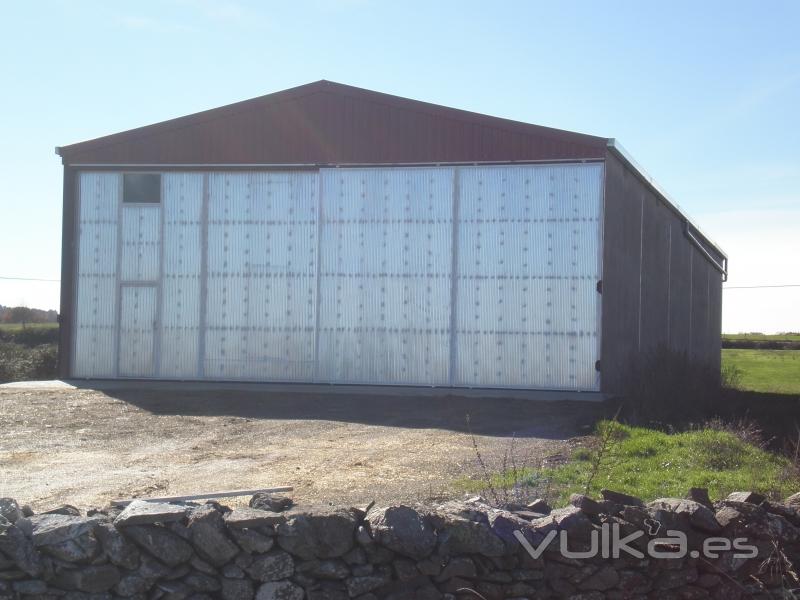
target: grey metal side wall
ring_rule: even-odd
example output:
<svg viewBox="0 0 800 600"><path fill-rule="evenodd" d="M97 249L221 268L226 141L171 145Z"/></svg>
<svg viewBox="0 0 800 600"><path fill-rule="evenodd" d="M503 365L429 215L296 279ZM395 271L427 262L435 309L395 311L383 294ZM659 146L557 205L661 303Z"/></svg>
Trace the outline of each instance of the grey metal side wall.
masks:
<svg viewBox="0 0 800 600"><path fill-rule="evenodd" d="M633 361L660 346L687 353L692 359L718 369L720 364L721 303L722 276L708 258L684 234L684 220L662 201L658 194L618 158L610 153L606 157L603 241L603 280L601 366L601 390L608 393L622 392L624 379Z"/></svg>

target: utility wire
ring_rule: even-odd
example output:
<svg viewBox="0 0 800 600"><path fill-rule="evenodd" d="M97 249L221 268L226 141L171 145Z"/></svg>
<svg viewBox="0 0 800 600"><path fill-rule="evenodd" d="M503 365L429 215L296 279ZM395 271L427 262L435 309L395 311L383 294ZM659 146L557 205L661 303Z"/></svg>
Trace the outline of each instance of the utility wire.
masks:
<svg viewBox="0 0 800 600"><path fill-rule="evenodd" d="M751 289L774 288L789 288L800 287L800 284L783 284L779 285L765 285L743 286L723 286L723 289Z"/></svg>
<svg viewBox="0 0 800 600"><path fill-rule="evenodd" d="M5 280L33 281L54 282L60 282L60 279L52 279L34 278L18 277L4 276L0 276L0 279Z"/></svg>

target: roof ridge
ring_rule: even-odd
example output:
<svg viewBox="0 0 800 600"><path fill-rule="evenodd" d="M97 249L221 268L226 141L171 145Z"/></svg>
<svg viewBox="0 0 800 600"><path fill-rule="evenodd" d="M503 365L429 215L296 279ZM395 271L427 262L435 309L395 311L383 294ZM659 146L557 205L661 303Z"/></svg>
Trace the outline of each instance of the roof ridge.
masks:
<svg viewBox="0 0 800 600"><path fill-rule="evenodd" d="M437 104L358 87L329 80L323 79L232 103L102 136L56 148L57 154L62 155L92 149L104 148L128 141L139 140L151 134L177 130L214 121L219 119L319 93L337 93L351 97L379 101L402 110L412 111L437 117L471 123L480 122L486 126L505 131L512 131L516 128L530 129L531 133L553 139L568 137L583 143L606 143L607 138L520 121Z"/></svg>

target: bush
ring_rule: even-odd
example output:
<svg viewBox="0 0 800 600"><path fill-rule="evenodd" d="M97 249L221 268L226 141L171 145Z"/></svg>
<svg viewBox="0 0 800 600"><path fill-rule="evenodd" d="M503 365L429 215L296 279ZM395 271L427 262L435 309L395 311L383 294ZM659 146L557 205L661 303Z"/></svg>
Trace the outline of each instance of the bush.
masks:
<svg viewBox="0 0 800 600"><path fill-rule="evenodd" d="M659 347L655 351L645 354L633 364L625 380L623 414L627 420L638 424L681 425L701 421L714 415L722 399L724 387L735 384L739 373L732 372L721 375L720 371L706 364L690 359L686 353L672 351L664 347Z"/></svg>
<svg viewBox="0 0 800 600"><path fill-rule="evenodd" d="M56 378L57 370L58 353L56 344L44 344L31 347L16 343L0 341L0 382L51 379Z"/></svg>
<svg viewBox="0 0 800 600"><path fill-rule="evenodd" d="M59 336L59 328L54 326L30 325L30 326L11 329L0 328L0 342L7 342L21 345L29 347L33 347L46 344L57 344Z"/></svg>

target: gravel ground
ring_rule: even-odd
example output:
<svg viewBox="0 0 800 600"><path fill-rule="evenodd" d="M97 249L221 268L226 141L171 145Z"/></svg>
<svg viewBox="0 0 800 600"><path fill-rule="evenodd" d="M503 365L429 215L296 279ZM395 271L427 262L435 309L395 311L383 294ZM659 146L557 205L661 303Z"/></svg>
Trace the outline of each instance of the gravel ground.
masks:
<svg viewBox="0 0 800 600"><path fill-rule="evenodd" d="M130 388L102 391L87 389L0 389L0 496L12 496L40 511L66 502L81 507L102 506L116 498L173 495L222 490L292 485L296 501L344 503L412 501L461 495L452 482L462 476L479 474L467 416L484 459L490 466L498 464L514 439L516 460L537 464L543 459L563 457L577 437L586 433L601 407L591 403L440 397L266 393L262 391Z"/></svg>

